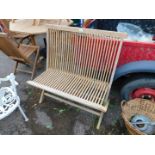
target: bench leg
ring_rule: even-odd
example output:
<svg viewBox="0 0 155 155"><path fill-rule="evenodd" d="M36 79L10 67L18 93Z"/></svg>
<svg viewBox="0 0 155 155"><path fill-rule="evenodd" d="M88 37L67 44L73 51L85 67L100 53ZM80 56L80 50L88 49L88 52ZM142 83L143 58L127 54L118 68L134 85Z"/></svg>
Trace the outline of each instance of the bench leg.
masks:
<svg viewBox="0 0 155 155"><path fill-rule="evenodd" d="M41 95L39 101L39 103L40 105L43 101L44 97L44 92L46 91L42 90Z"/></svg>
<svg viewBox="0 0 155 155"><path fill-rule="evenodd" d="M98 121L96 128L97 129L99 129L103 118L104 112L101 112L101 114Z"/></svg>

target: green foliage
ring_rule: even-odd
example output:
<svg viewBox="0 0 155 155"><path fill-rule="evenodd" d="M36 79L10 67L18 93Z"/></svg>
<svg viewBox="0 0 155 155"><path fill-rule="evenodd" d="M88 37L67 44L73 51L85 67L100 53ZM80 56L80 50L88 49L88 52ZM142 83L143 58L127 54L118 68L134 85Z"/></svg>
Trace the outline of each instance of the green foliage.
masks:
<svg viewBox="0 0 155 155"><path fill-rule="evenodd" d="M66 108L53 108L53 110L55 110L59 115L63 114L63 113L68 111L68 109Z"/></svg>

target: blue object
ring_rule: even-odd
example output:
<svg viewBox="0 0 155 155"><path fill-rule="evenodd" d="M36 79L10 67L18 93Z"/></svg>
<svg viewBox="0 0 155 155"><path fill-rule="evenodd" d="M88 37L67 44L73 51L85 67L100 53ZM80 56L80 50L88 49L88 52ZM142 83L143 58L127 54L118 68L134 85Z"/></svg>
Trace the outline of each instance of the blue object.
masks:
<svg viewBox="0 0 155 155"><path fill-rule="evenodd" d="M131 120L131 124L132 122L134 127L142 132L146 133L144 134L149 134L150 135L154 133L154 129L155 129L153 125L151 124L152 122L147 116L141 115L137 115L133 116L133 118ZM138 123L143 122L140 124ZM146 122L148 123L145 123ZM138 124L135 124L136 123Z"/></svg>
<svg viewBox="0 0 155 155"><path fill-rule="evenodd" d="M73 26L78 27L82 27L84 22L84 19L73 19L72 18L73 22L72 26L75 27Z"/></svg>

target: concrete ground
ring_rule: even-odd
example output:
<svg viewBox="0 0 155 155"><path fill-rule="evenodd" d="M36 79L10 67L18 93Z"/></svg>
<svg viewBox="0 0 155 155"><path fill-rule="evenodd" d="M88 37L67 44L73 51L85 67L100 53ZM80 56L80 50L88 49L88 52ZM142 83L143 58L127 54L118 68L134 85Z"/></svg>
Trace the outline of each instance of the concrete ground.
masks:
<svg viewBox="0 0 155 155"><path fill-rule="evenodd" d="M87 134L127 134L125 127L120 115L121 112L120 107L120 102L119 93L117 85L112 88L110 96L110 105L107 112L104 116L101 126L100 130L96 130L95 127L97 120L95 116L86 112L70 106L63 103L60 103L50 98L46 98L42 104L38 104L40 94L40 90L32 87L27 84L26 81L30 80L30 75L25 73L17 72L16 76L16 80L17 80L19 84L18 88L18 93L21 99L21 105L29 118L29 122L25 122L19 111L20 110L15 110L11 115L0 121L0 135L20 135L43 134L57 134L61 135L62 134L66 135L71 134L78 134L82 135ZM15 63L0 51L0 78L4 77L13 72L13 68ZM37 71L37 75L44 71L45 67L45 61L42 61L42 65ZM21 65L19 66L26 69L30 69L28 66Z"/></svg>

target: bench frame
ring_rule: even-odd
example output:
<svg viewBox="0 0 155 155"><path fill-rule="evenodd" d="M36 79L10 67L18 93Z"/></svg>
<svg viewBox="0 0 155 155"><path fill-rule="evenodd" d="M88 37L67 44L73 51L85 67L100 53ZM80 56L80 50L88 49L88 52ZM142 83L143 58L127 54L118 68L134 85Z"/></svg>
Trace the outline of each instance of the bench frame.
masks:
<svg viewBox="0 0 155 155"><path fill-rule="evenodd" d="M115 56L110 56L113 57L109 60L112 60L113 67L110 66L110 68L112 68L111 72L111 76L107 75L106 74L107 78L109 76L108 87L107 92L104 97L104 100L102 104L96 105L97 107L94 105L90 106L89 102L84 104L84 102L79 102L83 99L79 99L75 96L71 96L71 95L55 89L51 87L46 86L39 83L36 83L34 79L34 81L28 81L28 85L29 84L38 88L42 89L41 95L39 101L39 103L42 103L45 95L61 102L64 102L70 105L81 109L91 113L100 117L99 118L96 129L97 128L98 130L102 121L103 115L107 110L109 102L108 98L110 91L110 90L112 83L114 77L115 71L119 57L122 45L123 39L127 37L127 35L123 33L112 32L108 31L90 29L80 28L76 28L57 26L53 26L48 29L47 40L48 49L47 56L47 69L51 68L52 64L53 64L51 58L52 57L51 50L51 45L49 44L52 44L50 38L51 37L50 30L52 30L76 33L83 33L87 35L91 34L93 35L94 34L96 35L101 34L109 37L113 36L112 40L113 39L117 38L119 41L118 45ZM111 46L110 49L114 49L114 45L109 44L106 46ZM100 110L99 106L104 106ZM57 62L58 64L59 66L59 62ZM108 54L111 55L113 54Z"/></svg>

